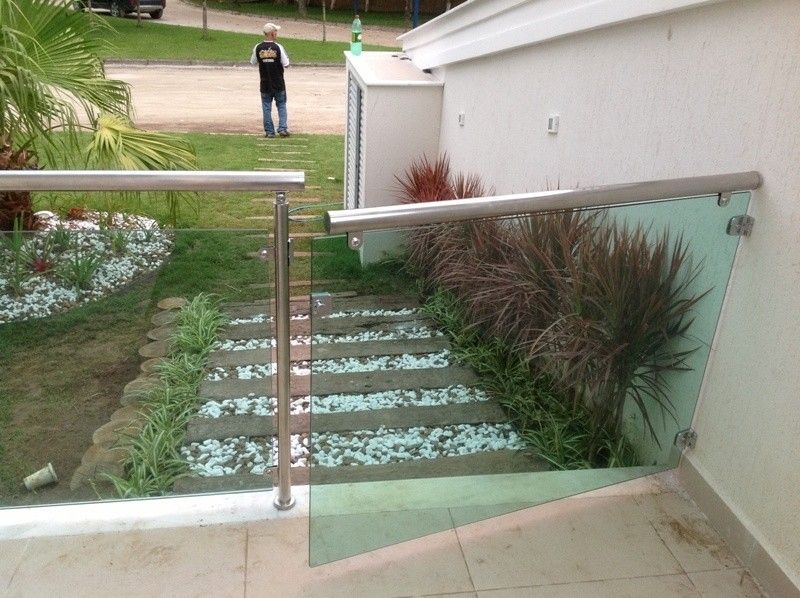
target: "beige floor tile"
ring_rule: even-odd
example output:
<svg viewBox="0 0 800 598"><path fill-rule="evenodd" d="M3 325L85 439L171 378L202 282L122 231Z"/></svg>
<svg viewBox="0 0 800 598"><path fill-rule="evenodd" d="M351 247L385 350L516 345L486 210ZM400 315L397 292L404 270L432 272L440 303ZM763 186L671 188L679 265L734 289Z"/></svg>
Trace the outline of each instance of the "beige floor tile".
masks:
<svg viewBox="0 0 800 598"><path fill-rule="evenodd" d="M328 598L342 597L351 598L364 597L413 596L474 591L455 533L451 530L313 568L308 566L307 518L299 518L250 525L247 570L247 596L323 597Z"/></svg>
<svg viewBox="0 0 800 598"><path fill-rule="evenodd" d="M730 569L726 570L688 573L690 578L702 598L761 598L763 595L750 574L744 569Z"/></svg>
<svg viewBox="0 0 800 598"><path fill-rule="evenodd" d="M31 540L23 562L4 596L138 596L213 596L217 597L242 596L244 591L246 532L243 526L215 526L200 528L165 529L91 535L52 537Z"/></svg>
<svg viewBox="0 0 800 598"><path fill-rule="evenodd" d="M729 568L740 568L742 565L717 532L713 529L705 516L691 501L675 493L666 493L655 495L642 495L635 498L658 533L685 571L690 572Z"/></svg>
<svg viewBox="0 0 800 598"><path fill-rule="evenodd" d="M632 497L618 497L564 500L456 529L476 590L661 575L680 574L682 570L650 524Z"/></svg>
<svg viewBox="0 0 800 598"><path fill-rule="evenodd" d="M670 575L664 576L576 583L487 591L478 592L478 598L574 598L578 597L601 598L701 598L686 575Z"/></svg>
<svg viewBox="0 0 800 598"><path fill-rule="evenodd" d="M26 554L26 549L28 545L28 540L9 540L0 542L0 596L10 584L16 572L21 565Z"/></svg>

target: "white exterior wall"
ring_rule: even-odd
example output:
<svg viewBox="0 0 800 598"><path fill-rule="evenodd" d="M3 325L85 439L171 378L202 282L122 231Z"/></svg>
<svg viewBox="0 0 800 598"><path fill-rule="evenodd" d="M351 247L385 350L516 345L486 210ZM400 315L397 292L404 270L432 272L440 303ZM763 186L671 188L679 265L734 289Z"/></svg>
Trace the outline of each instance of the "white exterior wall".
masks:
<svg viewBox="0 0 800 598"><path fill-rule="evenodd" d="M791 579L800 586L800 282L800 2L796 0L745 0L708 4L572 34L499 53L503 13L472 28L479 49L466 59L444 55L435 38L435 26L450 36L445 19L404 39L418 66L439 66L433 73L445 82L439 149L449 153L454 169L478 173L500 193L534 191L556 186L571 187L752 170L761 171L765 184L753 194L750 211L756 220L754 235L742 243L694 423L700 440L687 459ZM547 116L560 114L559 135L546 134ZM460 111L466 112L466 126L457 124ZM563 5L593 4L564 0ZM539 2L550 11L554 2Z"/></svg>

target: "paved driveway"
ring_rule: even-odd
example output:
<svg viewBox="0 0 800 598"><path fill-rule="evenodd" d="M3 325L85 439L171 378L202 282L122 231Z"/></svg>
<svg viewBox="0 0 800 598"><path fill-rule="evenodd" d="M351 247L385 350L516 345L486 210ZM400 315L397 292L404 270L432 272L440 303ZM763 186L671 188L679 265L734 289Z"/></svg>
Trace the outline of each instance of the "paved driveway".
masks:
<svg viewBox="0 0 800 598"><path fill-rule="evenodd" d="M259 133L263 132L258 83L258 73L255 67L143 66L109 65L106 70L109 78L124 80L131 85L136 124L143 129L179 132ZM291 66L285 74L287 84L289 125L290 130L297 133L324 133L343 134L345 126L345 67L313 67Z"/></svg>

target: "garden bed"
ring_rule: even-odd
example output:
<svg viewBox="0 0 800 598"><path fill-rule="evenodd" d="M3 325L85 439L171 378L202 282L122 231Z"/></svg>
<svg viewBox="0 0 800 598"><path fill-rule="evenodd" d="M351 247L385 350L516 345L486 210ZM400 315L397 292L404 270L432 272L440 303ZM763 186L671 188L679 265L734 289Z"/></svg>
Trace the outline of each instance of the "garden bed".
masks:
<svg viewBox="0 0 800 598"><path fill-rule="evenodd" d="M127 285L139 276L157 269L169 254L172 243L170 236L151 219L127 214L76 211L71 218L62 219L50 212L36 213L41 229L27 234L17 230L0 236L0 324L50 316L103 297Z"/></svg>

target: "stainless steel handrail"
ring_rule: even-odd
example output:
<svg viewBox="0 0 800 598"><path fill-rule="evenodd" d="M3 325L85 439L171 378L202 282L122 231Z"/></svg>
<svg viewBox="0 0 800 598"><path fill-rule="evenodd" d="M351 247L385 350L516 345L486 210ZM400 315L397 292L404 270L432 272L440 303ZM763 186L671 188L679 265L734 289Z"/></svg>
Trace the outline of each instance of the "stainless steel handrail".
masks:
<svg viewBox="0 0 800 598"><path fill-rule="evenodd" d="M276 311L275 316L276 327L278 423L278 486L273 505L282 510L293 508L295 502L291 494L289 413L290 347L288 212L288 206L285 191L305 189L305 173L301 171L272 172L206 171L83 171L64 170L60 171L0 171L0 191L276 191L274 214Z"/></svg>
<svg viewBox="0 0 800 598"><path fill-rule="evenodd" d="M684 197L706 196L716 194L757 189L763 183L759 172L751 171L738 173L670 179L564 190L407 204L327 212L325 218L326 230L332 234L352 233L476 219L495 218L523 214L572 209L585 209L644 203Z"/></svg>
<svg viewBox="0 0 800 598"><path fill-rule="evenodd" d="M5 171L0 174L0 191L282 191L301 190L305 188L305 176L303 171L271 172L206 171L127 171L103 170L99 171L54 170L50 171Z"/></svg>

